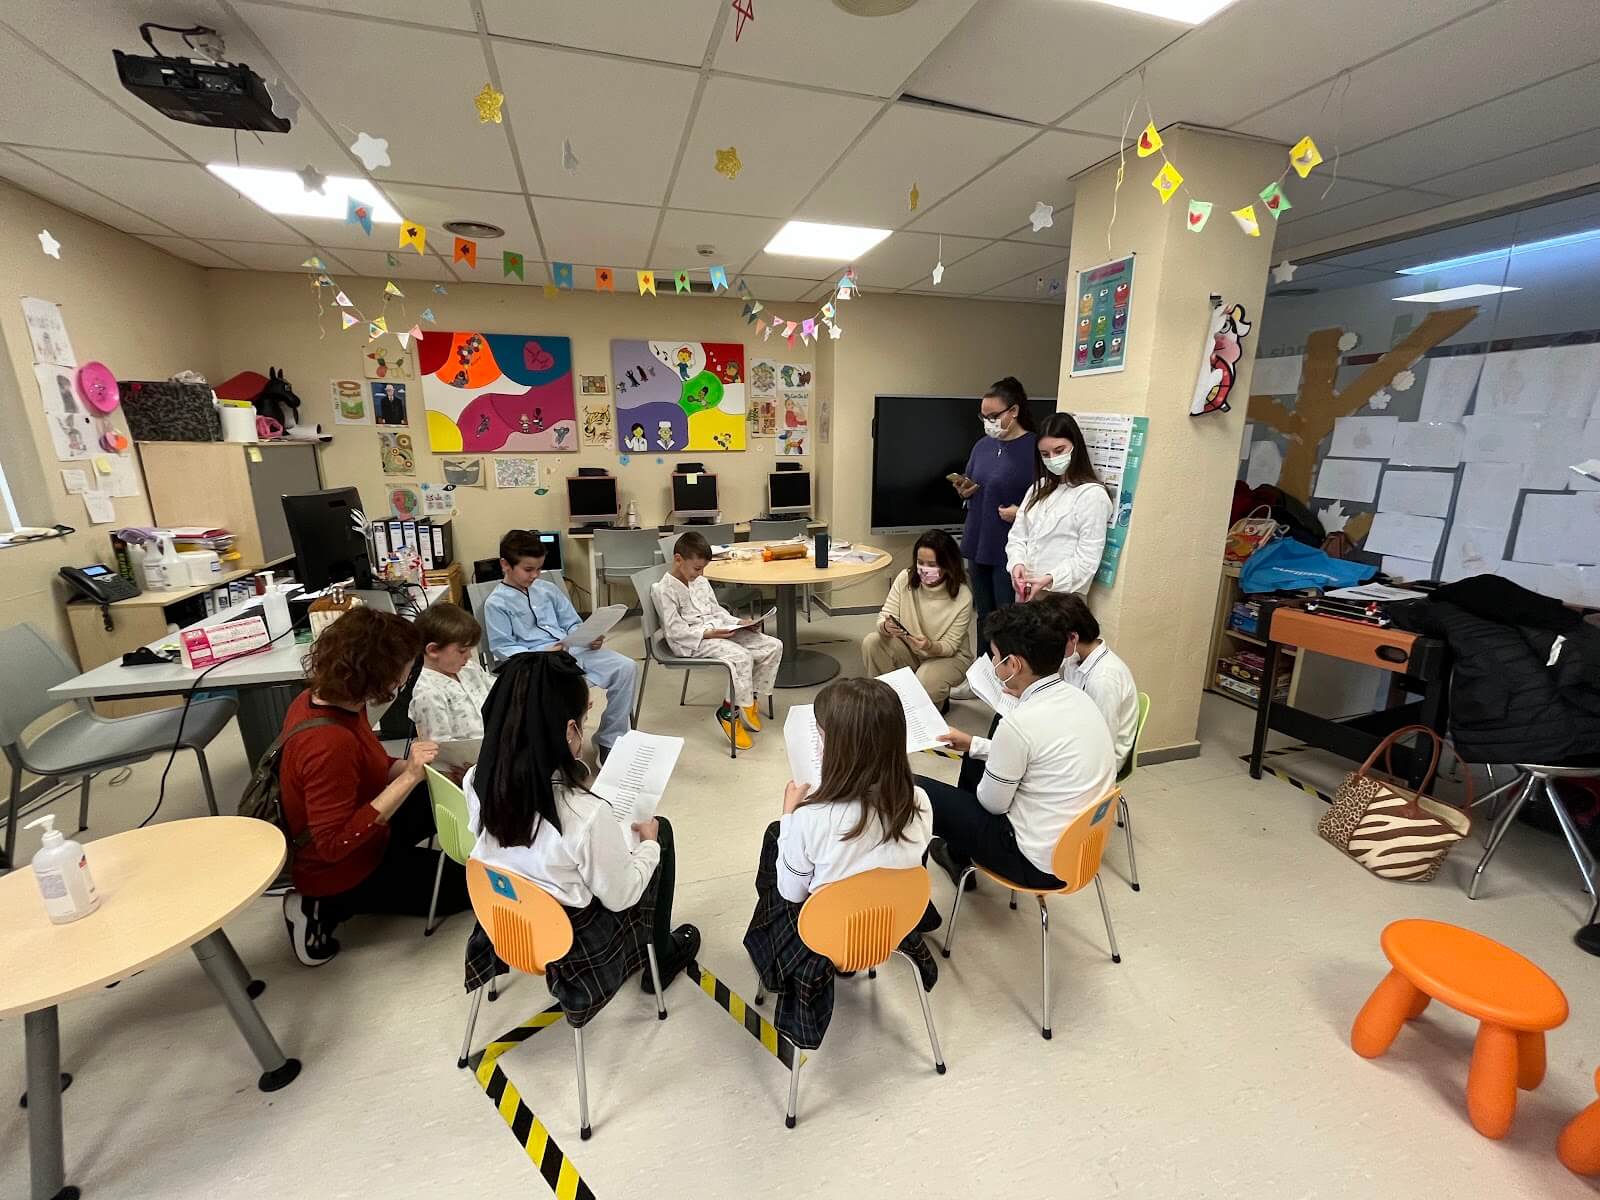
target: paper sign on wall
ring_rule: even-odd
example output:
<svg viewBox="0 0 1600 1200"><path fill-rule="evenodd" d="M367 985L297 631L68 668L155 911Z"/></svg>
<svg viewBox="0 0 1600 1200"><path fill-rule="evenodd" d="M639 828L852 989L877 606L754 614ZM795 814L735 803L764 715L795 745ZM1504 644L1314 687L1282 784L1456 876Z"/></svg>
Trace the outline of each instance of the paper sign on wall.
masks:
<svg viewBox="0 0 1600 1200"><path fill-rule="evenodd" d="M1079 271L1071 375L1081 376L1117 372L1125 368L1135 256L1131 256Z"/></svg>
<svg viewBox="0 0 1600 1200"><path fill-rule="evenodd" d="M1345 500L1369 504L1376 495L1382 464L1374 460L1325 458L1319 468L1313 496L1319 498Z"/></svg>
<svg viewBox="0 0 1600 1200"><path fill-rule="evenodd" d="M1108 587L1114 583L1129 532L1136 488L1146 448L1149 424L1148 418L1106 413L1078 413L1077 417L1093 464L1099 477L1116 498L1108 526L1106 543L1095 579L1101 586Z"/></svg>

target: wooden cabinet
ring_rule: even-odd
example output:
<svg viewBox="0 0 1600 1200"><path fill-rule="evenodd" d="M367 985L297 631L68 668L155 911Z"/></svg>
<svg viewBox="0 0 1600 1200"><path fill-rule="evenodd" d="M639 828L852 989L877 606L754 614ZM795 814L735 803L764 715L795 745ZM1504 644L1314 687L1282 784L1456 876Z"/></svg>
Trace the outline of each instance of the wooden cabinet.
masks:
<svg viewBox="0 0 1600 1200"><path fill-rule="evenodd" d="M280 497L319 490L323 485L316 443L290 442L251 444L223 443L140 442L138 446L155 525L162 527L198 526L227 528L235 534L240 555L236 562L250 565L276 561L293 553Z"/></svg>

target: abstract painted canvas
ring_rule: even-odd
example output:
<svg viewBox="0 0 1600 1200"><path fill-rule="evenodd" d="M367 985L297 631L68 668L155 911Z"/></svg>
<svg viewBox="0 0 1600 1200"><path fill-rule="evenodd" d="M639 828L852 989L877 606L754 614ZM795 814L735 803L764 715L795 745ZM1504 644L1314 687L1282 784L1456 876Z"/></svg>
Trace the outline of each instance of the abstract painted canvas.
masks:
<svg viewBox="0 0 1600 1200"><path fill-rule="evenodd" d="M746 449L745 347L736 343L615 340L611 342L618 448L629 453L740 450Z"/></svg>
<svg viewBox="0 0 1600 1200"><path fill-rule="evenodd" d="M435 453L576 452L579 448L570 339L563 337L429 330L420 343L418 360L430 447Z"/></svg>

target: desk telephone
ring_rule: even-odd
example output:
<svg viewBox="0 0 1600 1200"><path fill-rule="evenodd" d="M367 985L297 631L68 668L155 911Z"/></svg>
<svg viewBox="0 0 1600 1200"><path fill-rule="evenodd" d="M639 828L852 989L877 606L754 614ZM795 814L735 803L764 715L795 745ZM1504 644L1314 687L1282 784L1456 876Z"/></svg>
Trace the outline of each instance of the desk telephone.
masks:
<svg viewBox="0 0 1600 1200"><path fill-rule="evenodd" d="M122 575L102 564L95 563L84 567L60 567L60 575L68 582L77 598L104 605L138 596L141 590Z"/></svg>

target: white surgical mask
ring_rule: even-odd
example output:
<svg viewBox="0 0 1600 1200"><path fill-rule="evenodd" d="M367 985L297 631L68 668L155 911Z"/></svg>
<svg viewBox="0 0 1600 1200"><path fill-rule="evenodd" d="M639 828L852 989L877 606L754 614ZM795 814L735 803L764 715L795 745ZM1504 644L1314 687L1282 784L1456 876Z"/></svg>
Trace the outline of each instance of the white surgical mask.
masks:
<svg viewBox="0 0 1600 1200"><path fill-rule="evenodd" d="M997 439L1002 436L1004 430L999 419L995 417L982 417L983 430L986 436Z"/></svg>
<svg viewBox="0 0 1600 1200"><path fill-rule="evenodd" d="M1072 461L1072 452L1068 450L1058 455L1052 456L1042 456L1043 465L1052 474L1058 476L1064 475Z"/></svg>
<svg viewBox="0 0 1600 1200"><path fill-rule="evenodd" d="M918 565L917 571L922 583L927 586L931 587L940 583L943 578L942 567Z"/></svg>
<svg viewBox="0 0 1600 1200"><path fill-rule="evenodd" d="M1012 682L1020 674L1020 670L1012 672L1011 676L1003 677L999 676L999 665L1005 661L1004 656L995 666L996 679L1000 684L1003 689L1008 689Z"/></svg>

